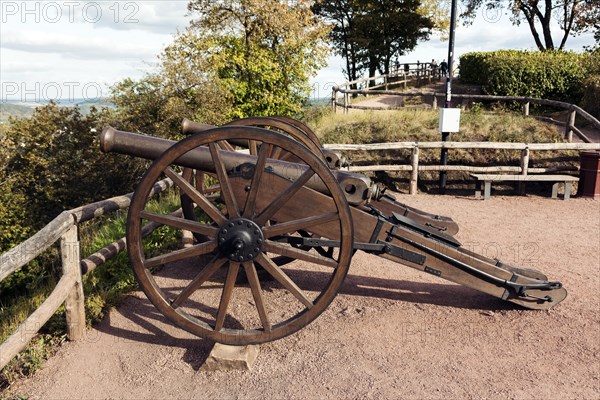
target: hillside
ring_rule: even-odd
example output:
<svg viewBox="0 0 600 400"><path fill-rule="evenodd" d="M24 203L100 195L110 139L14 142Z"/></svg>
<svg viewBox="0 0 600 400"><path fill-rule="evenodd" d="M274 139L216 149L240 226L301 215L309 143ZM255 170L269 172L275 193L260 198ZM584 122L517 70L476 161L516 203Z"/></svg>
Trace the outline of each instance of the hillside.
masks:
<svg viewBox="0 0 600 400"><path fill-rule="evenodd" d="M42 106L45 104L39 103L18 103L14 102L0 101L0 124L7 123L10 117L19 118L23 118L30 117L37 106ZM114 108L114 104L103 100L92 102L83 101L70 103L58 104L62 107L79 107L83 116L89 113L92 107L100 108L105 107Z"/></svg>
<svg viewBox="0 0 600 400"><path fill-rule="evenodd" d="M26 105L4 102L0 102L0 123L4 123L8 122L9 117L13 117L22 118L31 116L34 108L30 106Z"/></svg>

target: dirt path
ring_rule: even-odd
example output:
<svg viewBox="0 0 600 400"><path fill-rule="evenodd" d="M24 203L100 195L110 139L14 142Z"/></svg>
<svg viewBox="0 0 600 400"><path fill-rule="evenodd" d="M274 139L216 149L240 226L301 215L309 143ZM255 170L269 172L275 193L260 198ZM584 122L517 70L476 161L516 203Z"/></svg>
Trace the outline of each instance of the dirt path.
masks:
<svg viewBox="0 0 600 400"><path fill-rule="evenodd" d="M542 270L552 279L561 280L569 292L569 298L548 312L526 311L474 291L416 271L371 255L357 253L342 291L328 310L312 324L290 337L262 346L254 370L250 372L198 372L199 367L211 348L211 343L194 337L168 324L140 293L130 296L122 307L114 311L98 326L88 331L85 340L67 344L33 377L11 388L10 394L27 396L31 399L84 399L250 398L323 399L358 398L395 399L454 398L599 399L600 392L600 202L580 199L566 201L537 197L495 197L486 202L463 197L421 195L417 196L398 195L399 200L432 212L452 216L461 226L458 238L466 246L490 256Z"/></svg>

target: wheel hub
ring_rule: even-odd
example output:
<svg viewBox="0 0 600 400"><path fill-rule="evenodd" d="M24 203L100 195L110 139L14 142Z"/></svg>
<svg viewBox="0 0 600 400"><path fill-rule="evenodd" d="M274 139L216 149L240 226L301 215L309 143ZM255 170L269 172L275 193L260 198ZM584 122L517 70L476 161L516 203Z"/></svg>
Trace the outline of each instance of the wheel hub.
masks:
<svg viewBox="0 0 600 400"><path fill-rule="evenodd" d="M252 260L261 252L264 239L262 232L259 226L252 221L244 218L237 218L230 221L221 227L218 234L218 246L221 253L232 261L242 262Z"/></svg>

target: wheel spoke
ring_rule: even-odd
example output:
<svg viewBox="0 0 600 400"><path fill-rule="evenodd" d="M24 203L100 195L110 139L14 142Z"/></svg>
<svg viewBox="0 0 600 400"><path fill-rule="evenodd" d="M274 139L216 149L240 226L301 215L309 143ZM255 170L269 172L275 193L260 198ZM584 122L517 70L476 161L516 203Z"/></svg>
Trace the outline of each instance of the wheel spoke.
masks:
<svg viewBox="0 0 600 400"><path fill-rule="evenodd" d="M266 208L256 217L255 221L259 226L263 225L268 220L296 194L304 185L315 173L312 169L309 168L291 185L282 193Z"/></svg>
<svg viewBox="0 0 600 400"><path fill-rule="evenodd" d="M339 216L338 212L332 212L314 216L313 216L281 223L276 224L269 227L264 227L263 232L265 238L269 238L275 236L293 232L313 226L319 225L337 220Z"/></svg>
<svg viewBox="0 0 600 400"><path fill-rule="evenodd" d="M235 151L234 147L227 141L225 140L221 140L217 142L219 145L221 149L228 151Z"/></svg>
<svg viewBox="0 0 600 400"><path fill-rule="evenodd" d="M220 331L223 327L225 319L227 313L227 309L232 296L233 291L239 270L240 264L236 262L230 262L227 275L222 294L219 306L218 313L216 318L215 331Z"/></svg>
<svg viewBox="0 0 600 400"><path fill-rule="evenodd" d="M219 185L212 185L214 186L210 186L203 189L205 194L211 193L220 192L221 189Z"/></svg>
<svg viewBox="0 0 600 400"><path fill-rule="evenodd" d="M147 268L151 268L156 266L165 264L193 257L202 255L207 254L215 250L217 246L215 241L209 241L201 244L195 245L191 247L178 250L162 255L145 260L144 265Z"/></svg>
<svg viewBox="0 0 600 400"><path fill-rule="evenodd" d="M279 146L275 146L270 157L271 158L275 159L279 159L279 158L281 154L282 150Z"/></svg>
<svg viewBox="0 0 600 400"><path fill-rule="evenodd" d="M249 140L248 142L249 152L251 155L255 155L258 153L257 142L254 140Z"/></svg>
<svg viewBox="0 0 600 400"><path fill-rule="evenodd" d="M168 168L164 171L167 176L173 180L178 187L182 190L214 221L219 225L226 223L227 219L214 204L211 203L204 195L200 193L188 182L173 170Z"/></svg>
<svg viewBox="0 0 600 400"><path fill-rule="evenodd" d="M264 167L266 162L267 156L270 152L272 145L268 145L262 144L255 167L255 171L252 180L251 185L251 189L247 197L243 213L243 218L253 218L255 210L256 198L260 185L261 178L264 171Z"/></svg>
<svg viewBox="0 0 600 400"><path fill-rule="evenodd" d="M271 323L270 323L264 302L262 291L255 266L252 262L244 262L243 266L249 283L257 310L263 327L266 332L271 332Z"/></svg>
<svg viewBox="0 0 600 400"><path fill-rule="evenodd" d="M203 172L195 170L193 174L195 178L195 187L201 194L205 194L204 187L205 175Z"/></svg>
<svg viewBox="0 0 600 400"><path fill-rule="evenodd" d="M212 158L221 188L221 194L224 199L229 215L230 219L239 217L239 211L235 197L232 190L227 172L221 158L221 152L215 143L209 143L209 146Z"/></svg>
<svg viewBox="0 0 600 400"><path fill-rule="evenodd" d="M210 237L215 237L218 232L218 228L198 222L181 218L156 213L144 210L139 214L142 218L165 225L201 234Z"/></svg>
<svg viewBox="0 0 600 400"><path fill-rule="evenodd" d="M268 240L264 242L264 251L309 262L333 268L337 268L337 262L334 260L296 248Z"/></svg>
<svg viewBox="0 0 600 400"><path fill-rule="evenodd" d="M203 269L182 291L172 302L171 304L173 308L177 308L187 299L207 280L227 261L227 259L219 256L215 256Z"/></svg>
<svg viewBox="0 0 600 400"><path fill-rule="evenodd" d="M293 157L294 155L293 153L289 152L286 151L283 155L278 158L278 159L282 161L286 161Z"/></svg>
<svg viewBox="0 0 600 400"><path fill-rule="evenodd" d="M268 258L262 253L255 259L258 263L293 295L304 305L309 309L315 305L313 303L293 281L287 275L280 267L275 264Z"/></svg>

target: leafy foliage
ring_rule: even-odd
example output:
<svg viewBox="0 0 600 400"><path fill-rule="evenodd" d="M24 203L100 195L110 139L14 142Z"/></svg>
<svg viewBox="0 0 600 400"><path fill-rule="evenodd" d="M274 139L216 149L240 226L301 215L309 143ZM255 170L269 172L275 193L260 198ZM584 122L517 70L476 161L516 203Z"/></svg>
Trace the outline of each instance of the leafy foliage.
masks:
<svg viewBox="0 0 600 400"><path fill-rule="evenodd" d="M107 311L120 303L126 293L137 287L126 253L122 252L116 257L101 265L91 272L84 276L84 286L86 321L88 325L100 321ZM0 372L0 391L20 377L29 376L41 367L44 360L51 356L56 348L66 337L64 308L61 307L28 346ZM30 286L26 292L18 293L13 290L12 296L4 296L7 292L3 291L0 300L0 342L4 341L33 311L39 307L55 286L60 272L41 263L38 272L43 281ZM126 212L117 212L116 215L107 216L84 223L80 228L82 256L87 256L102 247L122 238L125 234ZM149 252L162 252L175 247L180 240L179 231L166 226L154 231L145 240ZM162 194L158 200L150 200L147 208L155 212L167 213L178 207L173 190Z"/></svg>
<svg viewBox="0 0 600 400"><path fill-rule="evenodd" d="M420 0L318 0L313 7L313 11L333 26L330 38L334 45L335 52L343 57L346 61L346 68L345 72L350 81L356 80L364 70L368 70L370 76L374 76L376 71L383 73L388 73L393 59L410 51L417 45L418 41L428 39L430 31L434 26L432 18L435 14L430 1L427 9L422 9Z"/></svg>
<svg viewBox="0 0 600 400"><path fill-rule="evenodd" d="M585 79L584 84L584 92L582 102L582 107L597 118L600 119L600 75L592 75Z"/></svg>
<svg viewBox="0 0 600 400"><path fill-rule="evenodd" d="M129 78L115 84L111 89L112 95L111 99L117 107L115 119L115 127L128 131L139 132L172 139L180 139L181 121L185 118L216 125L224 122L224 116L231 107L228 103L228 94L222 89L217 87L212 79L206 77L185 73L191 66L171 64L165 65L160 73L149 74L137 81ZM180 64L186 64L182 59Z"/></svg>
<svg viewBox="0 0 600 400"><path fill-rule="evenodd" d="M15 246L49 222L63 211L96 201L129 192L142 173L143 162L136 160L104 154L99 150L99 133L104 125L112 120L112 111L105 109L99 111L94 109L84 117L77 108L62 108L52 103L46 106L37 108L31 118L11 120L0 141L0 254ZM0 283L0 304L19 294L29 293L54 274L57 254L53 248L46 253Z"/></svg>
<svg viewBox="0 0 600 400"><path fill-rule="evenodd" d="M187 6L195 18L190 26L165 52L164 59L167 64L174 62L181 66L180 61L185 60L191 68L202 73L207 73L232 96L233 107L228 118L262 115L291 114L299 111L303 101L309 95L309 78L324 65L328 51L324 40L329 30L316 19L306 1L223 0L219 1L195 0Z"/></svg>
<svg viewBox="0 0 600 400"><path fill-rule="evenodd" d="M11 203L12 207L8 211L8 204L2 203L0 209L5 213L18 213L27 227L38 229L64 210L130 191L140 175L143 164L127 158L104 154L99 150L99 133L107 122L111 122L113 115L109 109L92 110L90 114L83 116L77 108L62 108L51 102L46 106L37 108L31 118L23 119L13 119L4 134L0 151L2 155L2 168L0 172L0 181L9 186L12 193L21 202L24 209L16 211L16 200Z"/></svg>
<svg viewBox="0 0 600 400"><path fill-rule="evenodd" d="M492 52L479 52L463 54L460 59L460 78L462 82L482 85L486 93L493 95L520 96L560 100L573 103L578 103L582 97L583 80L588 72L588 66L589 55L570 52L533 52L509 50Z"/></svg>
<svg viewBox="0 0 600 400"><path fill-rule="evenodd" d="M217 125L239 117L269 115L291 115L298 112L310 93L309 78L324 65L329 51L324 40L329 29L316 19L305 1L224 0L218 1L197 0L189 2L190 15L195 19L184 31L180 32L160 56L160 68L138 81L127 79L112 87L112 100L119 108L119 127L132 131L140 131L164 137L178 138L182 118L188 118L199 122Z"/></svg>

